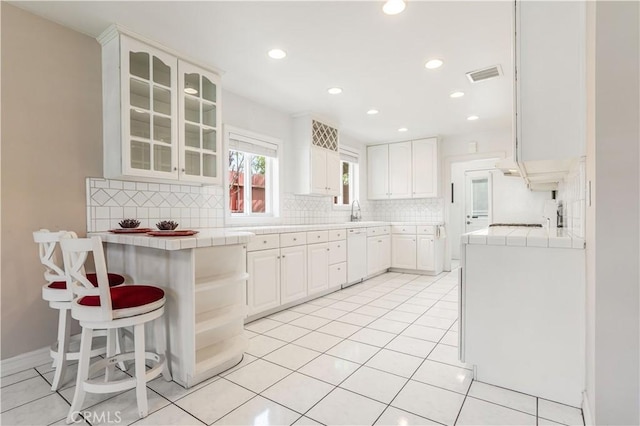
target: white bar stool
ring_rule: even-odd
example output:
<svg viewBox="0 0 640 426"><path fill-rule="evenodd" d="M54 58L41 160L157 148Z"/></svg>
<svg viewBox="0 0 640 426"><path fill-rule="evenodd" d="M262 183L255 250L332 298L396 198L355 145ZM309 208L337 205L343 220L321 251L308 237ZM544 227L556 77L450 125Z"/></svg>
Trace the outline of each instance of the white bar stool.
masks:
<svg viewBox="0 0 640 426"><path fill-rule="evenodd" d="M79 352L69 350L71 339L70 335L71 305L73 298L73 292L67 289L65 272L57 260L56 249L61 236L67 234L67 231L51 232L45 229L33 232L34 241L38 244L40 261L45 267L44 279L48 282L42 288L42 298L49 303L50 307L59 311L57 341L51 346L50 353L53 360L53 366L55 371L51 389L55 391L59 389L63 382L67 367L67 360L79 360ZM116 286L125 283L125 278L121 275L109 273L108 278L110 286ZM91 353L91 357L105 354L105 346L94 349ZM87 278L93 285L97 287L97 279L96 274L88 274Z"/></svg>
<svg viewBox="0 0 640 426"><path fill-rule="evenodd" d="M74 422L76 414L82 407L86 393L113 393L135 388L140 418L147 417L148 411L146 383L162 374L167 381L171 379L165 354L166 350L166 332L164 324L161 319L164 313L165 297L164 292L161 288L145 285L127 285L109 288L102 241L99 237L77 239L70 233L60 239L60 244L62 248L68 287L78 296L72 303L72 317L79 320L82 327L80 354L76 388L71 407L67 419L67 423ZM108 343L106 358L90 365L92 337L95 329L107 329L109 333L115 333L118 329L131 326L134 330L134 352L118 354L113 339ZM135 360L135 377L118 380L112 380L114 364L131 359ZM156 353L145 351L145 324L155 320ZM90 252L92 253L98 282L96 289L88 279L84 271L84 264ZM90 380L90 375L105 368L105 378ZM150 361L153 366L147 371L145 361Z"/></svg>

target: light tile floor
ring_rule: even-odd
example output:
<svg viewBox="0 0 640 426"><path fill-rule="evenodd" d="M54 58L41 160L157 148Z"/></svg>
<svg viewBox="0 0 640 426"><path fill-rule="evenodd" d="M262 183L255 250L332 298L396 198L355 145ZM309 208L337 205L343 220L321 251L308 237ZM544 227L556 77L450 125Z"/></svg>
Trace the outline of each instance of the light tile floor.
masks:
<svg viewBox="0 0 640 426"><path fill-rule="evenodd" d="M138 421L134 391L87 398L87 424L192 425L212 424L245 425L295 424L300 425L426 425L430 424L489 425L584 425L582 410L535 397L473 381L471 369L457 360L457 271L435 277L388 273L246 325L250 345L241 364L191 389L185 389L175 383L157 379L150 383L148 389L150 416ZM53 375L49 364L1 378L1 424L6 425L38 425L63 424L75 385L71 380L61 391L53 393L48 388Z"/></svg>

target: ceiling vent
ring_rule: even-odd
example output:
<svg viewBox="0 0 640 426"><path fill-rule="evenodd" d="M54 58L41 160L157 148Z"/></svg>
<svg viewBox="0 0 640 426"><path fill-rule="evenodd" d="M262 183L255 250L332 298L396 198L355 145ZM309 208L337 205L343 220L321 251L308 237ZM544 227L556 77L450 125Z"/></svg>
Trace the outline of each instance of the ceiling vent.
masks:
<svg viewBox="0 0 640 426"><path fill-rule="evenodd" d="M500 65L496 65L490 67L466 73L467 78L469 79L471 83L476 83L482 81L487 80L501 76L503 74Z"/></svg>

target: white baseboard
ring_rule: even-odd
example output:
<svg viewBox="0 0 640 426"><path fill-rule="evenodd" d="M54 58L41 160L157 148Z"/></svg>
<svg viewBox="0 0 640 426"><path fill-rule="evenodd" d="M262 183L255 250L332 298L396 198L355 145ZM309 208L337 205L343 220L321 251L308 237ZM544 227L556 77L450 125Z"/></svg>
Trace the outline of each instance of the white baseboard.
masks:
<svg viewBox="0 0 640 426"><path fill-rule="evenodd" d="M49 346L30 352L18 355L17 356L0 361L0 372L3 377L12 374L16 373L48 363L52 362L50 354L50 347Z"/></svg>
<svg viewBox="0 0 640 426"><path fill-rule="evenodd" d="M591 409L589 404L589 400L586 391L583 392L582 408L585 425L586 426L595 426L595 419L593 418Z"/></svg>

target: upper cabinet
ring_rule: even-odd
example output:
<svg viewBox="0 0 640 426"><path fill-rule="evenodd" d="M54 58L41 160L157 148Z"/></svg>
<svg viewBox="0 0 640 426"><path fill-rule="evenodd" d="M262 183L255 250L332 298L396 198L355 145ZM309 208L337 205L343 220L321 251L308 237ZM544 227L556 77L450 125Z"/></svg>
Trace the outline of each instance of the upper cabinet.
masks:
<svg viewBox="0 0 640 426"><path fill-rule="evenodd" d="M437 137L412 141L368 146L367 151L368 198L373 200L386 199L428 198L438 197L438 144Z"/></svg>
<svg viewBox="0 0 640 426"><path fill-rule="evenodd" d="M109 178L129 178L153 180L176 180L209 184L221 183L219 76L215 73L192 64L165 50L141 41L112 27L98 38L102 45L104 175Z"/></svg>
<svg viewBox="0 0 640 426"><path fill-rule="evenodd" d="M552 2L516 1L515 6L515 23L516 111L515 159L529 183L558 181L569 169L572 162L585 154L586 136L586 6L584 1L566 2Z"/></svg>
<svg viewBox="0 0 640 426"><path fill-rule="evenodd" d="M311 116L306 115L294 118L294 139L292 148L291 167L290 171L293 175L290 180L293 186L292 191L299 194L322 195L331 195L335 196L340 194L341 181L339 147L339 133L337 128Z"/></svg>

